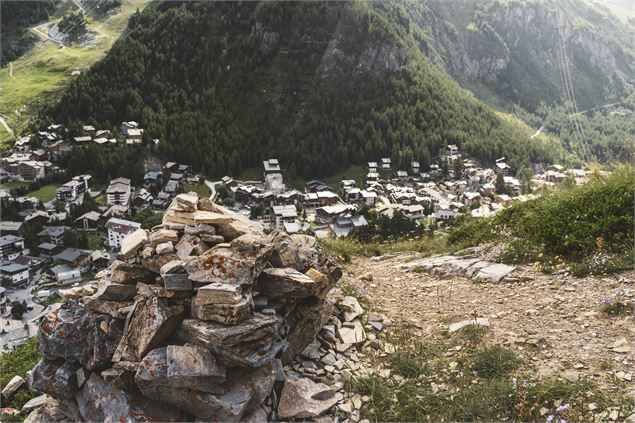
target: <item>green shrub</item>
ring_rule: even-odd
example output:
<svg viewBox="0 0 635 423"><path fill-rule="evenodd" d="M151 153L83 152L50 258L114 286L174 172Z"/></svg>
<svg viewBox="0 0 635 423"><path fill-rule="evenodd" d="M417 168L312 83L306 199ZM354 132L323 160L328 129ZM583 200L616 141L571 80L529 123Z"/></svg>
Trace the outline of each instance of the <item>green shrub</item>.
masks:
<svg viewBox="0 0 635 423"><path fill-rule="evenodd" d="M500 377L506 375L517 368L520 362L516 354L512 351L497 345L483 349L477 352L473 359L473 367L479 376L489 379Z"/></svg>

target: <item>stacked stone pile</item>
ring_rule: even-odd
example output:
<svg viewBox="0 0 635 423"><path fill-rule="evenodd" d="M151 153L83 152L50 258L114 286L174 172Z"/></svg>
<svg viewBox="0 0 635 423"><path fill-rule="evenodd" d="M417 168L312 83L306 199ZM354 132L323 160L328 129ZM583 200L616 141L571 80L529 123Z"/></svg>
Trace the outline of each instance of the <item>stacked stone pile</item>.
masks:
<svg viewBox="0 0 635 423"><path fill-rule="evenodd" d="M338 313L349 313L343 322L332 316L334 302L329 293L343 272L323 253L313 237L276 232L266 235L247 219L190 193L177 196L164 216L163 223L149 231L140 229L125 238L116 260L110 268L98 275L96 286L71 289L64 294L68 302L42 320L38 337L41 360L27 377L29 386L54 398L54 402L29 414L29 421L66 420L81 421L263 421L275 419L282 399L301 389L293 383L304 378L292 369L314 346L317 333L323 345L332 345L342 351L367 340L360 318L362 311L358 304L342 296L335 298ZM319 399L331 406L341 399L335 392L321 392ZM285 418L303 417L286 411ZM316 360L322 355L317 348Z"/></svg>

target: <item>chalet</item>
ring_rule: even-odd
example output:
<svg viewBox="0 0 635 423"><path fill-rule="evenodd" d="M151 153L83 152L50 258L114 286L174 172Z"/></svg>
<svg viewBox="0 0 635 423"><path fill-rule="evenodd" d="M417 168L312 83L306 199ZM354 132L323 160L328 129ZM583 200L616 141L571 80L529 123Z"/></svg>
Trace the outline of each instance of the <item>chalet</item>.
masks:
<svg viewBox="0 0 635 423"><path fill-rule="evenodd" d="M491 183L485 183L481 188L481 193L484 195L491 195L495 193L495 185Z"/></svg>
<svg viewBox="0 0 635 423"><path fill-rule="evenodd" d="M12 260L22 254L24 249L24 238L12 235L5 235L0 238L0 260Z"/></svg>
<svg viewBox="0 0 635 423"><path fill-rule="evenodd" d="M420 172L420 163L417 161L412 161L411 164L411 173L415 175L418 175Z"/></svg>
<svg viewBox="0 0 635 423"><path fill-rule="evenodd" d="M12 263L0 267L0 276L3 285L13 288L21 287L27 285L29 278L29 270L26 266L14 263Z"/></svg>
<svg viewBox="0 0 635 423"><path fill-rule="evenodd" d="M350 203L356 203L361 201L361 191L360 189L353 186L354 187L348 187L342 190L345 202Z"/></svg>
<svg viewBox="0 0 635 423"><path fill-rule="evenodd" d="M302 204L304 201L304 194L297 190L293 189L293 190L285 192L281 194L276 195L275 200L276 205L293 205Z"/></svg>
<svg viewBox="0 0 635 423"><path fill-rule="evenodd" d="M285 222L290 223L295 223L297 220L297 211L295 206L291 205L284 205L280 206L272 206L275 226L276 229L283 229Z"/></svg>
<svg viewBox="0 0 635 423"><path fill-rule="evenodd" d="M25 266L29 269L29 277L33 278L39 275L47 260L43 258L24 255L21 255L14 259L13 263Z"/></svg>
<svg viewBox="0 0 635 423"><path fill-rule="evenodd" d="M408 173L405 171L399 170L395 172L395 179L401 182L404 182L408 180Z"/></svg>
<svg viewBox="0 0 635 423"><path fill-rule="evenodd" d="M175 181L176 183L180 183L183 181L184 177L184 175L180 173L176 172L171 172L169 179L171 181Z"/></svg>
<svg viewBox="0 0 635 423"><path fill-rule="evenodd" d="M141 188L135 197L132 203L133 207L138 210L144 209L151 206L153 200L153 196L145 188Z"/></svg>
<svg viewBox="0 0 635 423"><path fill-rule="evenodd" d="M0 236L8 235L12 235L17 236L22 234L23 230L23 222L4 221L0 221Z"/></svg>
<svg viewBox="0 0 635 423"><path fill-rule="evenodd" d="M92 141L92 137L87 135L83 136L77 136L73 138L74 142L78 145L85 145L91 142Z"/></svg>
<svg viewBox="0 0 635 423"><path fill-rule="evenodd" d="M504 176L504 182L509 192L513 194L513 195L517 195L520 194L520 183L516 178L509 176Z"/></svg>
<svg viewBox="0 0 635 423"><path fill-rule="evenodd" d="M130 209L127 205L115 204L111 206L102 214L103 218L107 218L117 216L121 216L130 214Z"/></svg>
<svg viewBox="0 0 635 423"><path fill-rule="evenodd" d="M42 163L37 161L30 160L21 162L19 168L19 172L22 178L26 181L34 181L44 177L46 173L45 167Z"/></svg>
<svg viewBox="0 0 635 423"><path fill-rule="evenodd" d="M31 160L36 161L43 161L47 159L48 153L43 149L38 149L33 151L32 151L30 155Z"/></svg>
<svg viewBox="0 0 635 423"><path fill-rule="evenodd" d="M90 211L77 218L74 222L76 228L81 230L88 231L94 231L98 229L101 216L98 212L94 211Z"/></svg>
<svg viewBox="0 0 635 423"><path fill-rule="evenodd" d="M96 131L95 127L91 125L86 125L82 127L84 133L88 135L94 135Z"/></svg>
<svg viewBox="0 0 635 423"><path fill-rule="evenodd" d="M283 177L281 173L267 173L264 177L264 187L266 191L269 191L276 195L284 193L286 191L286 187L283 181Z"/></svg>
<svg viewBox="0 0 635 423"><path fill-rule="evenodd" d="M221 181L226 188L229 189L238 185L238 182L231 177L229 176L225 176L221 178Z"/></svg>
<svg viewBox="0 0 635 423"><path fill-rule="evenodd" d="M263 179L265 179L266 175L270 174L281 173L281 168L278 159L269 159L265 161L263 161Z"/></svg>
<svg viewBox="0 0 635 423"><path fill-rule="evenodd" d="M67 141L63 140L59 140L52 144L49 150L50 154L53 159L58 159L63 156L71 152L73 148L72 144Z"/></svg>
<svg viewBox="0 0 635 423"><path fill-rule="evenodd" d="M37 232L37 237L57 245L62 245L65 232L70 228L66 226L48 226L38 233Z"/></svg>
<svg viewBox="0 0 635 423"><path fill-rule="evenodd" d="M81 281L81 273L80 269L74 269L64 264L60 264L51 268L49 271L53 276L59 285L66 285Z"/></svg>
<svg viewBox="0 0 635 423"><path fill-rule="evenodd" d="M311 180L305 183L305 193L315 193L323 191L334 191L334 190L323 182L318 180Z"/></svg>
<svg viewBox="0 0 635 423"><path fill-rule="evenodd" d="M175 195L177 190L178 190L179 185L178 181L174 180L169 180L164 187L163 190L165 192L172 195Z"/></svg>
<svg viewBox="0 0 635 423"><path fill-rule="evenodd" d="M39 227L43 226L48 222L50 218L49 214L46 211L38 210L26 216L24 220L24 225L27 227Z"/></svg>
<svg viewBox="0 0 635 423"><path fill-rule="evenodd" d="M445 156L450 158L458 156L459 152L459 147L453 144L452 145L448 145L445 149Z"/></svg>
<svg viewBox="0 0 635 423"><path fill-rule="evenodd" d="M106 191L107 200L107 204L112 205L116 204L123 205L128 205L129 203L131 192L131 183L130 179L120 177L111 181Z"/></svg>
<svg viewBox="0 0 635 423"><path fill-rule="evenodd" d="M95 250L90 253L90 257L92 269L93 272L103 269L107 268L109 263L110 259L108 252L101 250Z"/></svg>
<svg viewBox="0 0 635 423"><path fill-rule="evenodd" d="M157 197L152 202L151 206L153 210L162 211L163 211L169 206L172 196L166 192L163 191L159 193L158 192Z"/></svg>
<svg viewBox="0 0 635 423"><path fill-rule="evenodd" d="M151 172L147 172L144 176L144 185L147 187L156 186L159 181L161 181L162 176L162 172L149 171Z"/></svg>
<svg viewBox="0 0 635 423"><path fill-rule="evenodd" d="M122 241L125 236L135 231L141 227L140 223L117 218L111 218L106 222L105 227L107 230L109 247L113 250L119 250Z"/></svg>
<svg viewBox="0 0 635 423"><path fill-rule="evenodd" d="M101 129L103 130L97 130L94 135L99 138L103 137L104 138L111 138L111 134L112 135L110 131L106 129Z"/></svg>
<svg viewBox="0 0 635 423"><path fill-rule="evenodd" d="M505 176L509 175L510 169L510 167L504 162L497 162L495 165L495 169L496 173L500 173L504 175Z"/></svg>
<svg viewBox="0 0 635 423"><path fill-rule="evenodd" d="M88 253L80 250L68 248L53 256L54 261L59 264L67 265L69 267L73 269L79 269L82 273L88 271L90 268L90 257Z"/></svg>
<svg viewBox="0 0 635 423"><path fill-rule="evenodd" d="M447 221L448 221L456 216L456 212L453 210L447 207L440 207L435 211L434 216L436 220Z"/></svg>
<svg viewBox="0 0 635 423"><path fill-rule="evenodd" d="M376 192L368 190L362 190L360 193L364 204L370 206L375 206L377 202L378 198L378 196Z"/></svg>
<svg viewBox="0 0 635 423"><path fill-rule="evenodd" d="M376 162L368 162L368 166L369 172L376 172L378 168L378 163Z"/></svg>
<svg viewBox="0 0 635 423"><path fill-rule="evenodd" d="M329 225L329 236L333 238L337 238L342 237L349 235L352 230L359 227L366 226L368 223L364 216L359 215L357 216L343 216L336 218L334 222Z"/></svg>
<svg viewBox="0 0 635 423"><path fill-rule="evenodd" d="M379 173L374 171L369 171L366 176L366 181L367 185L371 183L376 182L379 180Z"/></svg>
<svg viewBox="0 0 635 423"><path fill-rule="evenodd" d="M466 207L480 206L481 199L481 195L477 192L466 192L464 193L463 194L463 203L464 203Z"/></svg>
<svg viewBox="0 0 635 423"><path fill-rule="evenodd" d="M381 168L384 169L390 169L391 167L391 159L389 158L382 158L381 161Z"/></svg>
<svg viewBox="0 0 635 423"><path fill-rule="evenodd" d="M37 249L40 253L40 255L46 257L51 258L57 254L58 254L63 251L63 247L60 245L54 244L47 242L45 242L38 245Z"/></svg>
<svg viewBox="0 0 635 423"><path fill-rule="evenodd" d="M121 128L121 132L124 136L128 136L131 129L137 129L139 128L139 124L137 122L133 121L130 121L126 122L122 122Z"/></svg>
<svg viewBox="0 0 635 423"><path fill-rule="evenodd" d="M327 224L335 221L339 217L346 215L350 215L355 209L355 207L351 205L341 204L320 207L316 209L316 216L315 218L316 222L321 223Z"/></svg>
<svg viewBox="0 0 635 423"><path fill-rule="evenodd" d="M395 212L400 212L404 216L408 218L413 220L417 220L425 217L425 208L421 205L417 204L411 205L390 204L386 205L383 205L378 208L377 212L381 214L389 217L393 217Z"/></svg>

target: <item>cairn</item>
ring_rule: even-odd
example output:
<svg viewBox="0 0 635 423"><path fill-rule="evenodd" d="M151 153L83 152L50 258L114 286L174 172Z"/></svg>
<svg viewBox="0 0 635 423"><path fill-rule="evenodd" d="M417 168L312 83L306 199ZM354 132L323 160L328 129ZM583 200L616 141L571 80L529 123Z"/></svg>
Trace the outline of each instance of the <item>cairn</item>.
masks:
<svg viewBox="0 0 635 423"><path fill-rule="evenodd" d="M326 297L342 274L342 270L328 258L311 236L291 235L277 231L267 235L248 219L190 193L178 195L165 213L162 224L149 231L141 229L125 237L113 266L97 275L95 291L85 287L68 290L64 295L67 301L56 311L43 317L38 335L39 351L42 359L28 375L29 386L54 398L57 414L73 421L257 421L275 420L280 398L303 394L320 385L304 379L285 383L285 369L302 350L316 348L316 336L331 317L335 303ZM331 392L330 396L323 393L321 409L313 411L315 416L340 400ZM358 342L354 323L345 328L351 339L340 339L342 345ZM291 410L288 403L284 415L302 417L301 411ZM347 309L357 316L359 311L349 305ZM28 420L38 421L32 412Z"/></svg>

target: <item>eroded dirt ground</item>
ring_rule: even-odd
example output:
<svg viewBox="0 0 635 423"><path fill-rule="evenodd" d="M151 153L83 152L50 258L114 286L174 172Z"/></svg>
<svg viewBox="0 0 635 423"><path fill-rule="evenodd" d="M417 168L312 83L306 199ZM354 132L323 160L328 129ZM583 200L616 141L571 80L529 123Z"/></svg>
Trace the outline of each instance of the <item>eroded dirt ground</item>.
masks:
<svg viewBox="0 0 635 423"><path fill-rule="evenodd" d="M602 386L635 396L635 324L633 314L609 316L602 311L604 298L618 298L628 302L635 302L635 272L607 276L578 278L565 274L546 275L527 267L520 267L513 275L520 280L515 282L483 283L460 277L436 277L425 273L405 272L394 267L413 257L406 254L382 259L357 258L347 265L343 283L350 285L366 298L373 309L386 313L395 323L408 322L415 325L419 335L432 341L447 335L449 323L476 318L487 318L490 324L483 342L490 344L501 344L518 352L524 359L523 369L540 377L556 375L572 380L587 377Z"/></svg>

